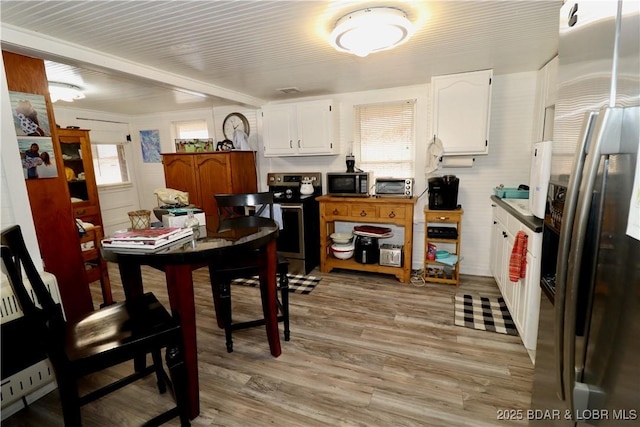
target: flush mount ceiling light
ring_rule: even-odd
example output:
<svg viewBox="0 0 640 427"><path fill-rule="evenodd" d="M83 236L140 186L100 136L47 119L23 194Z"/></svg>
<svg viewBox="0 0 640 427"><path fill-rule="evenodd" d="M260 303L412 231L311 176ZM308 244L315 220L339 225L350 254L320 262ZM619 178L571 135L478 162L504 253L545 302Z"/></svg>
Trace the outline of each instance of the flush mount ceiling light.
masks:
<svg viewBox="0 0 640 427"><path fill-rule="evenodd" d="M413 26L404 12L398 9L387 7L378 7L359 10L346 15L338 20L335 28L332 32L330 42L339 51L351 53L364 58L371 53L391 49L407 41L413 32Z"/></svg>
<svg viewBox="0 0 640 427"><path fill-rule="evenodd" d="M51 100L54 103L59 100L70 102L74 100L86 98L79 87L71 84L56 82L49 82L49 89Z"/></svg>

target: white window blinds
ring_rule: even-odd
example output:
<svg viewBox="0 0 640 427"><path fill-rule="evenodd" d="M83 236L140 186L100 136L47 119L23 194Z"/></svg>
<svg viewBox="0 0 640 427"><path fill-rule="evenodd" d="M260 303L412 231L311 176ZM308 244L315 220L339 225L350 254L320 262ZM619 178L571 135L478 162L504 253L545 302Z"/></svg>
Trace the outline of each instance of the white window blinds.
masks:
<svg viewBox="0 0 640 427"><path fill-rule="evenodd" d="M174 122L177 138L182 139L199 139L197 138L205 139L209 137L208 134L207 122L204 120L198 120L196 121Z"/></svg>
<svg viewBox="0 0 640 427"><path fill-rule="evenodd" d="M392 176L397 177L414 177L414 146L415 132L414 128L415 100L404 100L395 102L360 105L355 106L355 141L360 147L360 156L358 167L363 170L372 173L374 177Z"/></svg>

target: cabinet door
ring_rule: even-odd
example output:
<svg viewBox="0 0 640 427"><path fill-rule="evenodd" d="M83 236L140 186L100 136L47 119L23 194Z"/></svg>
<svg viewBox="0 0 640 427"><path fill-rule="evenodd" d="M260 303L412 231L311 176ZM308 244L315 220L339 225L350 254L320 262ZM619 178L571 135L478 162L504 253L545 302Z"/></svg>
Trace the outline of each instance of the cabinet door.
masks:
<svg viewBox="0 0 640 427"><path fill-rule="evenodd" d="M516 286L518 286L519 292L517 295L517 313L513 313L514 319L518 325L521 332L526 333L526 321L528 310L528 301L529 287L536 285L532 281L532 275L533 266L535 261L531 253L527 251L526 260L527 264L525 278L521 279ZM521 338L526 344L526 335Z"/></svg>
<svg viewBox="0 0 640 427"><path fill-rule="evenodd" d="M218 222L218 217L217 206L214 196L216 194L228 194L234 192L230 178L231 175L229 161L229 154L223 155L208 155L202 154L195 157L196 178L199 184L200 206L205 212L207 229L213 231L217 230Z"/></svg>
<svg viewBox="0 0 640 427"><path fill-rule="evenodd" d="M330 102L326 101L315 101L309 102L298 103L296 107L298 138L298 154L329 154L333 153L334 140L332 140L333 132L332 107Z"/></svg>
<svg viewBox="0 0 640 427"><path fill-rule="evenodd" d="M264 156L290 156L296 154L298 145L298 137L296 131L297 124L296 123L295 108L291 105L276 105L263 108L264 148Z"/></svg>
<svg viewBox="0 0 640 427"><path fill-rule="evenodd" d="M443 145L445 155L461 155L488 154L488 140L491 97L491 86L492 70L481 71L436 77L432 78L433 110L433 131L435 136L440 139Z"/></svg>
<svg viewBox="0 0 640 427"><path fill-rule="evenodd" d="M90 142L84 131L76 131L72 133L61 131L59 137L60 146L62 154L64 169L63 173L67 180L70 194L74 208L95 205L98 203L97 187L96 186L91 154Z"/></svg>
<svg viewBox="0 0 640 427"><path fill-rule="evenodd" d="M504 297L504 290L506 283L507 285L508 277L504 275L508 270L507 240L507 236L506 229L499 221L497 225L499 235L497 239L497 247L496 251L499 258L497 261L497 271L496 280L498 283L500 289Z"/></svg>
<svg viewBox="0 0 640 427"><path fill-rule="evenodd" d="M500 224L496 217L495 212L496 207L493 207L494 212L492 229L491 240L490 267L491 272L494 278L498 281L499 276L500 272L501 262L501 254L500 252L502 237Z"/></svg>
<svg viewBox="0 0 640 427"><path fill-rule="evenodd" d="M503 251L503 258L502 263L503 265L501 278L503 282L502 293L511 315L515 317L516 310L515 299L516 286L519 286L519 282L517 283L511 282L509 278L509 269L511 249L514 243L514 239L512 235L507 234L507 238L503 239L504 244Z"/></svg>
<svg viewBox="0 0 640 427"><path fill-rule="evenodd" d="M193 171L194 167L193 156L189 155L168 155L164 154L163 159L165 178L165 184L167 188L183 191L189 193L189 202L199 207L200 203L198 188L198 184Z"/></svg>

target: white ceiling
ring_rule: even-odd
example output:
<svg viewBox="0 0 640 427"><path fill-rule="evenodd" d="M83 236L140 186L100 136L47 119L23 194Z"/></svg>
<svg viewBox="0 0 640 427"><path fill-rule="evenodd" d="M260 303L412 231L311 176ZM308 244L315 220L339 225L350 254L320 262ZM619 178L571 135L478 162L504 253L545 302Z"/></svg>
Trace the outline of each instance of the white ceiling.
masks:
<svg viewBox="0 0 640 427"><path fill-rule="evenodd" d="M73 83L85 89L86 99L67 105L79 108L127 114L139 114L236 104L259 106L267 102L306 96L318 96L427 83L433 75L437 75L492 68L495 75L535 70L543 66L557 51L558 22L561 0L509 1L121 1L2 1L0 12L2 49L47 59L47 72L50 80ZM403 9L417 29L408 42L394 50L376 53L364 58L335 51L326 40L337 19L360 8L383 5ZM300 93L287 95L277 89L298 88Z"/></svg>

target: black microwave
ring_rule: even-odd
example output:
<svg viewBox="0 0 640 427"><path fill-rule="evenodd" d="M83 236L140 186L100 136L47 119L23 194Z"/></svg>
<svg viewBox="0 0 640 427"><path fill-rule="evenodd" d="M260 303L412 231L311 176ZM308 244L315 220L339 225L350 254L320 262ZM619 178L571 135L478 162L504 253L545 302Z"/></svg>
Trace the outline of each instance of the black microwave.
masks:
<svg viewBox="0 0 640 427"><path fill-rule="evenodd" d="M370 182L369 173L363 172L356 172L352 173L347 172L343 173L327 173L327 194L333 196L366 197L369 195L369 188Z"/></svg>

